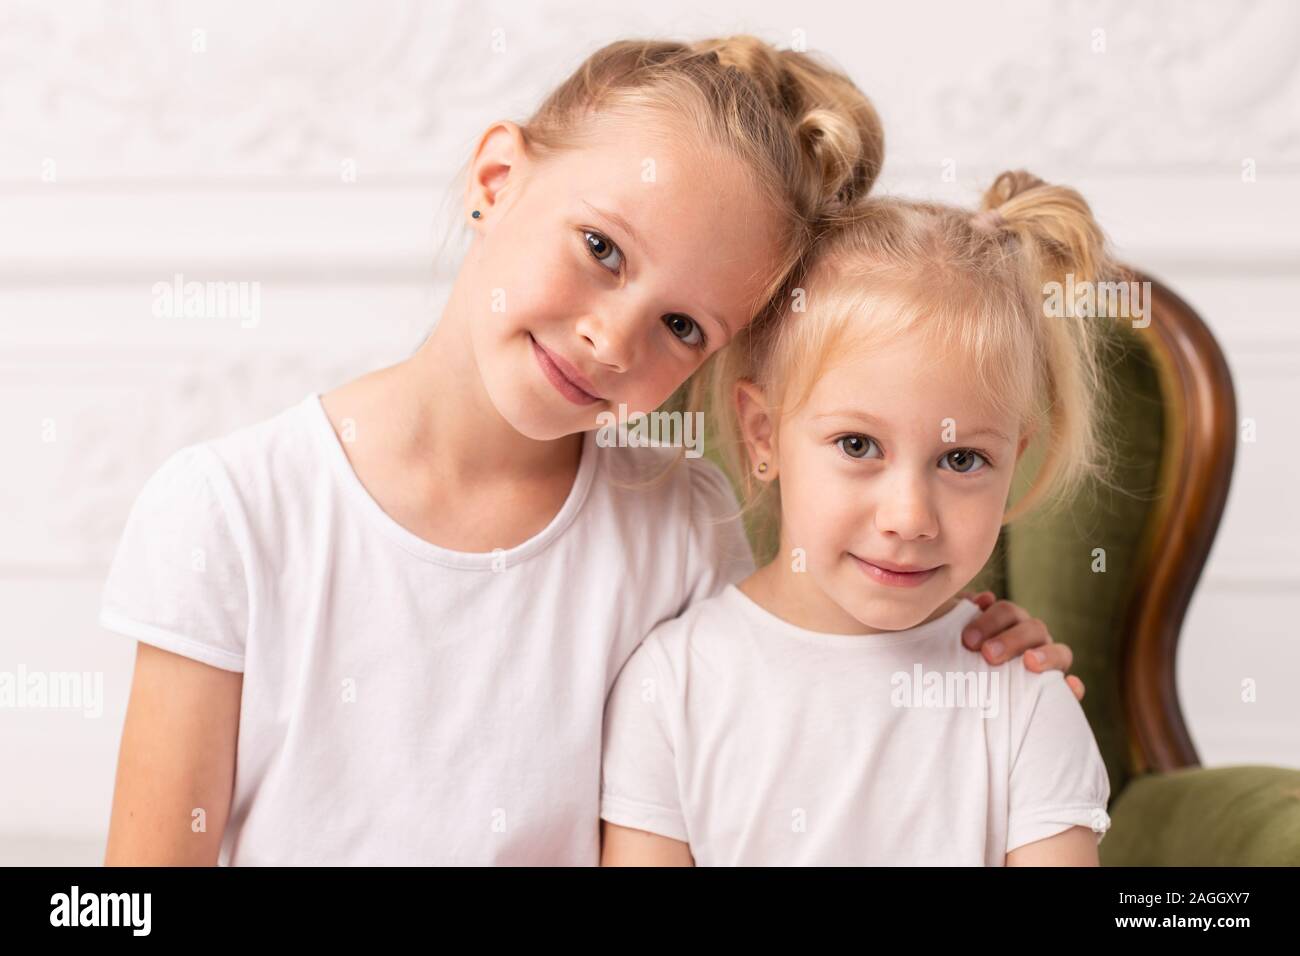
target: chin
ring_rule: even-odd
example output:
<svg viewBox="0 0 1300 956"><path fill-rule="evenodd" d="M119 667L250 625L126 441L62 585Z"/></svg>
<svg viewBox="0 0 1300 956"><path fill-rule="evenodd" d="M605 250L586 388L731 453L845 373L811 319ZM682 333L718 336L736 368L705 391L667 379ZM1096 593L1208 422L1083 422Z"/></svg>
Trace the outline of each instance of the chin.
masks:
<svg viewBox="0 0 1300 956"><path fill-rule="evenodd" d="M519 433L525 437L534 441L553 441L583 430L578 423L560 421L557 416L547 416L544 409L537 408L539 403L526 401L513 406L495 403L503 418Z"/></svg>
<svg viewBox="0 0 1300 956"><path fill-rule="evenodd" d="M868 626L878 630L899 631L915 627L922 623L935 609L927 603L923 604L908 603L878 599L867 603L866 616L861 620Z"/></svg>
<svg viewBox="0 0 1300 956"><path fill-rule="evenodd" d="M483 385L492 406L513 429L525 437L537 441L550 441L570 434L579 429L572 420L564 421L557 412L551 396L528 387L517 370L503 369L498 373L483 376Z"/></svg>
<svg viewBox="0 0 1300 956"><path fill-rule="evenodd" d="M916 590L891 589L871 584L872 592L863 594L861 582L856 582L856 593L853 600L843 605L858 620L866 626L876 630L899 631L919 626L946 601L944 588L924 588Z"/></svg>

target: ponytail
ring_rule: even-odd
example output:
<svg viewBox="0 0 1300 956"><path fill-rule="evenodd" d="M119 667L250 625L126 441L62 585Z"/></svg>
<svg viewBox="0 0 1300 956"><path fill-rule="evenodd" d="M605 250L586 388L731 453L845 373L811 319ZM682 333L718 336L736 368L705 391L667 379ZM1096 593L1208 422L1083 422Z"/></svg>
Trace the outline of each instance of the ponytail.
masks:
<svg viewBox="0 0 1300 956"><path fill-rule="evenodd" d="M1043 363L1046 410L1045 457L1034 482L1012 509L1009 519L1030 510L1051 490L1061 497L1075 490L1086 477L1099 476L1105 469L1105 444L1101 438L1101 412L1106 402L1101 354L1103 342L1096 317L1075 315L1072 302L1063 302L1065 315L1047 315L1046 296L1053 283L1075 287L1111 280L1118 272L1107 251L1105 237L1086 200L1073 188L1047 183L1023 169L1001 173L984 195L979 216L988 217L993 232L1014 237L1029 300L1037 305L1035 318L1043 324Z"/></svg>

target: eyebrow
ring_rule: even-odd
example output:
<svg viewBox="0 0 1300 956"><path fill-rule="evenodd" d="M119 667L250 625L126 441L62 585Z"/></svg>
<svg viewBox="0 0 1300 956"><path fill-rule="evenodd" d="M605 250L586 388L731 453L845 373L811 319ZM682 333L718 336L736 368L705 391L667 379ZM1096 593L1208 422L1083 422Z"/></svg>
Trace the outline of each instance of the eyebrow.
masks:
<svg viewBox="0 0 1300 956"><path fill-rule="evenodd" d="M860 421L874 428L883 429L887 427L883 421L863 411L856 409L842 409L814 416L814 421L826 419L850 419ZM1008 444L1015 444L1005 433L998 429L988 426L982 426L968 431L959 429L959 440L964 442L979 437L993 437L999 439Z"/></svg>
<svg viewBox="0 0 1300 956"><path fill-rule="evenodd" d="M601 208L584 199L583 204L594 213L612 222L627 234L635 243L648 252L648 248L641 237L627 219L618 213ZM705 309L698 313L715 325L722 338L722 345L728 344L733 336L729 325L716 313L709 309Z"/></svg>

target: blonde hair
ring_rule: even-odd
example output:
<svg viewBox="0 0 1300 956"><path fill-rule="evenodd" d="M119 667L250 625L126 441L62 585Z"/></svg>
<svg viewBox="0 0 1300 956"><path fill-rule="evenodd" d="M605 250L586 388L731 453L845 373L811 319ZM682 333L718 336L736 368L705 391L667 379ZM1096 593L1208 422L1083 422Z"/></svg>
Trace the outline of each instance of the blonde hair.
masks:
<svg viewBox="0 0 1300 956"><path fill-rule="evenodd" d="M882 344L907 331L922 334L933 355L950 349L974 359L982 389L996 409L1013 412L1022 421L1022 433L1043 438L1045 455L1031 485L1004 517L1008 522L1047 500L1064 501L1087 479L1105 475L1107 447L1102 437L1104 319L1078 316L1046 317L1045 282L1102 282L1121 274L1107 253L1104 236L1082 195L1070 188L1046 183L1024 171L1003 172L984 195L979 213L943 204L886 198L862 201L816 248L806 272L789 283L787 301L736 339L711 371L706 400L726 465L741 488L752 519L774 528L777 516L770 485L753 480L734 404L735 385L744 378L759 384L778 414L790 414L806 401L832 354L860 345ZM805 312L793 305L806 291Z"/></svg>
<svg viewBox="0 0 1300 956"><path fill-rule="evenodd" d="M542 154L579 146L592 116L655 110L673 124L684 124L711 144L735 154L753 174L756 187L778 212L783 226L778 270L750 308L751 316L763 311L801 261L820 224L865 195L878 176L883 160L883 129L873 105L845 75L808 53L778 49L754 36L740 35L692 42L621 40L598 49L549 95L522 128L527 144Z"/></svg>

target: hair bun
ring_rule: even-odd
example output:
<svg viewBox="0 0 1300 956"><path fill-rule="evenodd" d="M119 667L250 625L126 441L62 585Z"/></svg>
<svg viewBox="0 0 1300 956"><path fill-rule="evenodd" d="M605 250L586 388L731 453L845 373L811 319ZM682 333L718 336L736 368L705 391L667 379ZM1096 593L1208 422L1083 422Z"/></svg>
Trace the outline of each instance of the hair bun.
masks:
<svg viewBox="0 0 1300 956"><path fill-rule="evenodd" d="M721 66L735 68L757 86L766 101L788 121L813 176L813 194L808 197L806 213L811 220L832 216L868 193L884 164L884 128L872 103L846 75L813 54L792 50L778 50L754 36L739 35L699 41L694 49L711 54Z"/></svg>
<svg viewBox="0 0 1300 956"><path fill-rule="evenodd" d="M867 195L880 173L884 159L884 130L878 114L870 100L844 75L825 66L806 53L785 51L781 54L794 95L794 123L798 140L822 176L824 195L822 215L833 215Z"/></svg>
<svg viewBox="0 0 1300 956"><path fill-rule="evenodd" d="M1066 274L1073 274L1077 280L1097 281L1114 271L1102 231L1085 199L1074 188L1048 183L1023 169L1001 173L984 195L981 205L985 215L990 212L1002 217L1002 229L1013 233L1033 252L1045 281L1063 279Z"/></svg>
<svg viewBox="0 0 1300 956"><path fill-rule="evenodd" d="M1001 173L984 195L981 208L987 210L996 210L999 206L1015 197L1037 187L1047 185L1044 180L1024 170L1014 170Z"/></svg>

